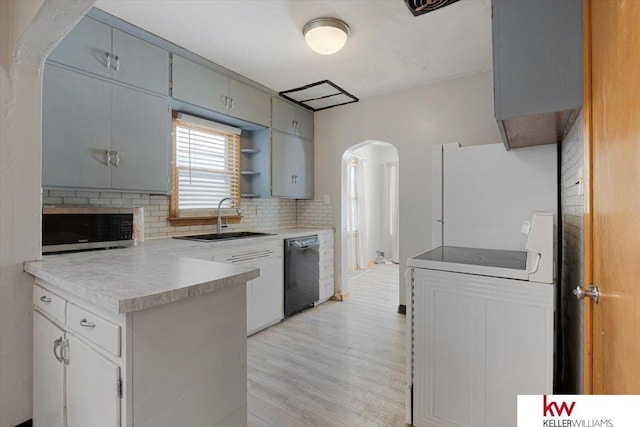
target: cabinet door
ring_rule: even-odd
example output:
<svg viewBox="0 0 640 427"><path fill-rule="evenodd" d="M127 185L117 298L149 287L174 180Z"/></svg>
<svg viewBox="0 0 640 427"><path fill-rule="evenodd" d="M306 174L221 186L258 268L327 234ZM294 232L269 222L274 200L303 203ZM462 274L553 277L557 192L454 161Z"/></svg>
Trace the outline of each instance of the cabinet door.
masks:
<svg viewBox="0 0 640 427"><path fill-rule="evenodd" d="M113 149L117 154L112 174L112 185L114 189L134 190L155 193L167 193L169 189L169 161L170 145L169 136L170 116L168 99L151 95L115 85L113 85Z"/></svg>
<svg viewBox="0 0 640 427"><path fill-rule="evenodd" d="M67 405L67 427L116 427L120 425L120 401L119 390L120 368L72 335L68 335L67 357L69 361L67 368L67 383L66 387Z"/></svg>
<svg viewBox="0 0 640 427"><path fill-rule="evenodd" d="M313 145L311 141L303 139L298 139L302 149L302 154L299 160L296 160L297 168L295 182L297 186L296 193L299 198L308 199L313 198L314 192L314 170Z"/></svg>
<svg viewBox="0 0 640 427"><path fill-rule="evenodd" d="M272 99L272 128L285 132L293 134L295 133L295 128L294 123L296 119L296 107L290 103L284 101L278 98L274 97Z"/></svg>
<svg viewBox="0 0 640 427"><path fill-rule="evenodd" d="M113 46L112 51L114 56L113 79L168 96L169 84L169 53L161 48L113 28Z"/></svg>
<svg viewBox="0 0 640 427"><path fill-rule="evenodd" d="M272 131L272 135L272 188L271 192L273 196L288 197L296 197L296 186L294 183L294 179L296 163L303 155L300 144L296 144L297 137L276 131Z"/></svg>
<svg viewBox="0 0 640 427"><path fill-rule="evenodd" d="M232 99L231 110L228 112L231 116L269 127L271 116L271 107L269 95L255 88L234 80L230 80L230 95Z"/></svg>
<svg viewBox="0 0 640 427"><path fill-rule="evenodd" d="M33 424L37 427L64 427L64 364L56 359L53 352L55 341L64 339L64 332L38 312L34 311L33 389ZM60 354L59 348L56 354Z"/></svg>
<svg viewBox="0 0 640 427"><path fill-rule="evenodd" d="M296 111L296 134L306 139L313 140L314 134L314 117L312 112L303 108L297 108Z"/></svg>
<svg viewBox="0 0 640 427"><path fill-rule="evenodd" d="M111 83L51 65L46 65L43 86L43 119L42 129L43 141L42 145L43 167L42 183L44 187L111 188L111 166L106 163L106 151L111 150Z"/></svg>
<svg viewBox="0 0 640 427"><path fill-rule="evenodd" d="M260 269L260 277L251 281L251 295L248 294L247 315L247 326L248 332L254 332L282 319L284 307L283 306L284 301L283 266L281 257L266 259L251 266Z"/></svg>
<svg viewBox="0 0 640 427"><path fill-rule="evenodd" d="M109 65L108 55L111 56L111 27L85 16L74 28L58 45L51 53L47 59L105 77L111 77L112 69Z"/></svg>
<svg viewBox="0 0 640 427"><path fill-rule="evenodd" d="M226 105L226 100L229 95L229 80L227 77L217 73L205 67L173 54L173 88L172 97L179 100L198 106L226 114L229 114L229 110Z"/></svg>

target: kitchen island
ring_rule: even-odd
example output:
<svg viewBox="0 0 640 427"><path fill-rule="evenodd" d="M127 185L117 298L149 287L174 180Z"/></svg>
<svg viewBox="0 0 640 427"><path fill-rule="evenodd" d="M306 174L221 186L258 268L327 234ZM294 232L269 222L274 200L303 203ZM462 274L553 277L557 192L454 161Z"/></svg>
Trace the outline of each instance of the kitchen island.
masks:
<svg viewBox="0 0 640 427"><path fill-rule="evenodd" d="M46 256L44 260L25 263L25 271L36 277L34 291L34 425L51 427L178 426L246 426L246 282L259 277L259 269L181 257L180 250L194 243L167 239L124 249Z"/></svg>

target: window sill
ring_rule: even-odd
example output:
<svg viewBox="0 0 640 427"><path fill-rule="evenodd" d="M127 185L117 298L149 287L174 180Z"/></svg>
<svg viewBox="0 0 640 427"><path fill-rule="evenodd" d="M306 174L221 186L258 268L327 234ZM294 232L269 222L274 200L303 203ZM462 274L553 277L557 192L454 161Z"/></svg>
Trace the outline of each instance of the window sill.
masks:
<svg viewBox="0 0 640 427"><path fill-rule="evenodd" d="M185 226L206 225L217 224L218 216L208 216L204 217L170 217L169 220L171 226ZM235 215L237 216L223 216L221 217L223 225L230 224L236 224L241 222L242 218L243 217Z"/></svg>

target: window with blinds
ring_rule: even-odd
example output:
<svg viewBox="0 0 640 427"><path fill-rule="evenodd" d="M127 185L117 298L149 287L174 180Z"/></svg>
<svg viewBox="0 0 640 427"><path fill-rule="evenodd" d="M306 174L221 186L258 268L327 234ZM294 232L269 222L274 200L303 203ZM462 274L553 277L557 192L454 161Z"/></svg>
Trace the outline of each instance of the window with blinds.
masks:
<svg viewBox="0 0 640 427"><path fill-rule="evenodd" d="M225 201L221 207L228 209L239 205L240 195L240 129L235 128L179 113L174 120L173 186L172 209L176 217L185 217L189 216L200 217L217 215L218 204L223 198L231 196L234 201Z"/></svg>

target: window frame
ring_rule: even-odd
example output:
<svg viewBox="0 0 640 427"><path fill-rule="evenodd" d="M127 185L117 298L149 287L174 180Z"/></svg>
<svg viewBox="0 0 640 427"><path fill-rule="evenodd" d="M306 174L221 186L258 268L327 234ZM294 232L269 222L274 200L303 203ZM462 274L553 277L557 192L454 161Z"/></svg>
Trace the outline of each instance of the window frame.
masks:
<svg viewBox="0 0 640 427"><path fill-rule="evenodd" d="M179 111L172 111L171 157L171 190L169 208L169 221L172 226L208 225L217 223L218 217L213 211L211 215L184 215L180 216L179 203L179 175L177 163L177 127L179 119L178 117ZM240 135L238 136L237 146L234 154L236 158L234 163L238 166L235 175L238 183L237 194L230 194L235 200L235 205L241 207L241 151L240 153L241 145ZM233 224L241 222L242 216L237 214L235 208L222 208L220 217L224 224ZM189 120L181 120L186 122ZM199 127L195 123L194 126Z"/></svg>

